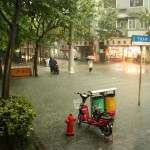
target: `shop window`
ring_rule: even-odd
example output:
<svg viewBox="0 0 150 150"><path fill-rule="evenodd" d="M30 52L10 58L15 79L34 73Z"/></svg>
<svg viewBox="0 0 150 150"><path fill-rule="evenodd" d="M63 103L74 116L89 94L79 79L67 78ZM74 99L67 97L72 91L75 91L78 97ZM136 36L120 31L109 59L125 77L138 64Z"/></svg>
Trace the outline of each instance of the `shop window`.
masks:
<svg viewBox="0 0 150 150"><path fill-rule="evenodd" d="M119 27L123 29L127 28L127 21L120 21L120 23Z"/></svg>

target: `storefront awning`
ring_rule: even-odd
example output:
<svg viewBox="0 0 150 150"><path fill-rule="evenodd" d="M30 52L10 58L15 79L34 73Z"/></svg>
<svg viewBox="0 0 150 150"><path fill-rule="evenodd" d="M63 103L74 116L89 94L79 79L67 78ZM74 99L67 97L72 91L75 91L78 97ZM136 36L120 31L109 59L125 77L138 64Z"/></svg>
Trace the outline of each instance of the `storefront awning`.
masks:
<svg viewBox="0 0 150 150"><path fill-rule="evenodd" d="M121 19L130 17L128 15L124 13L119 13L121 14L118 14L117 18Z"/></svg>

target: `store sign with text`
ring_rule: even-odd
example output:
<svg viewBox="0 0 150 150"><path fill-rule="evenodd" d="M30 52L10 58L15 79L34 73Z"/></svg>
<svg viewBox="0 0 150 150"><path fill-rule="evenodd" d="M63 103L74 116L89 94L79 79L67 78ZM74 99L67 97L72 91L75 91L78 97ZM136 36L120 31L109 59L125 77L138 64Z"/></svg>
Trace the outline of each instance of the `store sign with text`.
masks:
<svg viewBox="0 0 150 150"><path fill-rule="evenodd" d="M89 41L76 41L74 44L74 46L89 46Z"/></svg>
<svg viewBox="0 0 150 150"><path fill-rule="evenodd" d="M150 45L150 36L143 36L137 35L133 35L131 39L132 39L132 45L142 45L140 46L145 45Z"/></svg>
<svg viewBox="0 0 150 150"><path fill-rule="evenodd" d="M105 45L114 46L127 46L131 45L131 39L129 38L121 38L123 39L117 38L113 38L115 39L109 39L106 43L105 41Z"/></svg>

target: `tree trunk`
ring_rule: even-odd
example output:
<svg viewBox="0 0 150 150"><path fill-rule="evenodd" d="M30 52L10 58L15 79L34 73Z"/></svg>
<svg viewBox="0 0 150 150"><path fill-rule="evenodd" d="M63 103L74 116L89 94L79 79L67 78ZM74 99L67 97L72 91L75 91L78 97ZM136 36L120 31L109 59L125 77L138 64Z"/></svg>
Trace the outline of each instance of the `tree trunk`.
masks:
<svg viewBox="0 0 150 150"><path fill-rule="evenodd" d="M38 71L37 66L38 60L37 62L38 58L38 48L39 46L38 41L36 41L35 48L34 60L33 64L34 62L33 67L33 74L36 78L38 75Z"/></svg>
<svg viewBox="0 0 150 150"><path fill-rule="evenodd" d="M74 28L72 22L70 28L70 29L69 33L70 31L69 35L70 33L69 38L69 63L68 61L69 65L68 63L68 69L69 73L74 73L74 48L73 44L74 36Z"/></svg>
<svg viewBox="0 0 150 150"><path fill-rule="evenodd" d="M6 56L5 61L4 70L4 74L2 88L2 98L7 99L8 99L9 95L9 80L10 76L11 62L12 56L13 46L15 35L16 30L16 26L14 25L13 24L11 31L9 39L9 43L8 44Z"/></svg>
<svg viewBox="0 0 150 150"><path fill-rule="evenodd" d="M27 60L25 61L30 62L29 53L29 43L27 43Z"/></svg>
<svg viewBox="0 0 150 150"><path fill-rule="evenodd" d="M7 99L9 98L9 86L10 72L11 66L12 54L14 46L16 34L17 21L18 21L20 6L18 1L16 1L16 4L13 17L12 19L12 23L10 25L10 33L7 47L6 51L6 55L4 67L4 75L2 85L2 98Z"/></svg>
<svg viewBox="0 0 150 150"><path fill-rule="evenodd" d="M0 57L0 80L2 77L2 57Z"/></svg>
<svg viewBox="0 0 150 150"><path fill-rule="evenodd" d="M42 63L42 49L40 45L40 51L38 52L40 52L39 56L40 60L40 66Z"/></svg>

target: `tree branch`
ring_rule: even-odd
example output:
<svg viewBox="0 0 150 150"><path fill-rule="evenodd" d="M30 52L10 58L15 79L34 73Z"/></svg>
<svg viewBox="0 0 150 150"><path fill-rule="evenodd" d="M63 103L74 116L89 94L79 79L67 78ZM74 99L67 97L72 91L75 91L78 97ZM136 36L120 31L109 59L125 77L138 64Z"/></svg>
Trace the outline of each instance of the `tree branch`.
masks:
<svg viewBox="0 0 150 150"><path fill-rule="evenodd" d="M11 23L6 17L2 11L3 10L0 10L0 14L8 25L11 27Z"/></svg>

